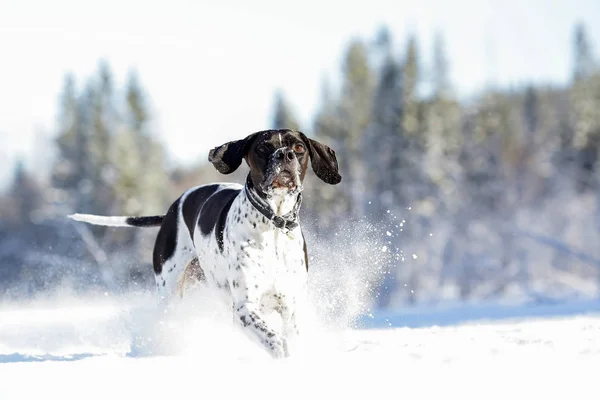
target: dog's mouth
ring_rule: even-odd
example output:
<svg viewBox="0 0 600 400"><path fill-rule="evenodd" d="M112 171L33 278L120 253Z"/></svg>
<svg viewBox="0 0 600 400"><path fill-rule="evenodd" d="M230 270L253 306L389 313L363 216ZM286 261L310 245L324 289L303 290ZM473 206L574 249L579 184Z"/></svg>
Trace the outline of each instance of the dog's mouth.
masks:
<svg viewBox="0 0 600 400"><path fill-rule="evenodd" d="M264 193L269 196L275 194L275 191L281 193L281 192L292 193L298 192L302 190L302 186L298 172L294 172L292 168L282 166L278 166L269 170L265 178L260 186Z"/></svg>
<svg viewBox="0 0 600 400"><path fill-rule="evenodd" d="M274 189L287 189L292 190L296 188L296 180L293 173L288 170L284 170L278 174L273 181L272 185Z"/></svg>

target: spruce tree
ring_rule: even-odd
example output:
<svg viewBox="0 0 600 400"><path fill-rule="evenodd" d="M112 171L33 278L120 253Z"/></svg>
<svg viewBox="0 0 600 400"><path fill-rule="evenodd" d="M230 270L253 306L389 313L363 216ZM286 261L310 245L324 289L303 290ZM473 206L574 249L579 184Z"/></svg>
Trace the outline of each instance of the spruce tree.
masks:
<svg viewBox="0 0 600 400"><path fill-rule="evenodd" d="M368 49L362 41L354 40L348 47L342 67L342 85L340 98L337 109L337 128L335 132L335 145L339 148L338 157L341 161L340 170L346 182L343 189L344 195L340 200L348 215L355 217L363 215L366 174L364 152L362 147L364 134L371 120L371 106L373 97L374 79L368 57Z"/></svg>
<svg viewBox="0 0 600 400"><path fill-rule="evenodd" d="M114 208L115 202L114 184L116 177L116 173L113 162L114 158L114 139L117 122L117 117L114 94L114 85L112 72L106 62L100 62L96 80L91 82L87 95L89 102L90 127L89 150L92 167L91 173L92 179L92 201L91 212L102 214L114 213L118 211Z"/></svg>
<svg viewBox="0 0 600 400"><path fill-rule="evenodd" d="M412 35L408 41L405 61L403 66L402 91L402 134L409 138L414 138L418 141L417 135L419 134L419 103L418 96L419 72L418 58L416 38Z"/></svg>
<svg viewBox="0 0 600 400"><path fill-rule="evenodd" d="M166 155L161 144L150 129L150 111L146 96L140 83L137 73L131 72L126 83L125 96L124 123L120 128L121 141L126 143L125 148L121 150L130 156L130 160L126 161L122 158L117 159L117 165L123 172L122 177L125 181L124 191L120 197L127 199L127 206L132 213L162 213L167 203L165 189L167 184L166 161Z"/></svg>
<svg viewBox="0 0 600 400"><path fill-rule="evenodd" d="M56 144L58 152L51 174L51 185L59 191L57 199L61 207L66 207L68 213L77 210L87 210L90 204L91 194L91 172L92 168L90 155L89 138L89 127L87 123L88 109L86 96L78 96L74 78L71 74L67 74L64 79L64 85L59 105L58 118L58 131L56 135Z"/></svg>
<svg viewBox="0 0 600 400"><path fill-rule="evenodd" d="M460 174L458 159L463 139L460 124L460 107L453 95L449 77L449 67L443 38L439 32L435 38L433 49L433 62L432 75L433 87L431 99L422 105L425 117L423 123L425 146L425 153L424 170L428 173L426 178L431 181L434 197L440 200L438 206L448 211L456 207L452 194L456 189L455 183Z"/></svg>
<svg viewBox="0 0 600 400"><path fill-rule="evenodd" d="M450 80L449 75L449 65L445 46L445 42L442 34L438 32L435 36L433 47L433 77L432 75L434 97L437 99L446 99L451 96Z"/></svg>
<svg viewBox="0 0 600 400"><path fill-rule="evenodd" d="M578 24L575 29L573 46L574 58L574 80L571 92L571 98L570 117L573 136L572 150L575 155L574 176L577 189L589 188L592 184L600 139L600 100L595 83L598 79L598 67L592 51L592 45L582 24Z"/></svg>
<svg viewBox="0 0 600 400"><path fill-rule="evenodd" d="M26 169L22 160L18 160L14 170L13 180L10 189L10 194L13 200L13 216L21 225L28 225L32 223L33 212L37 210L41 205L43 200L42 195L42 191L39 185Z"/></svg>
<svg viewBox="0 0 600 400"><path fill-rule="evenodd" d="M314 222L318 231L326 231L334 226L339 219L346 217L347 207L347 201L341 202L337 199L343 195L340 186L322 185L312 173L307 173L306 178L305 190L307 194L303 203L303 208L317 217ZM340 165L347 161L340 155L344 152L342 141L340 139L340 121L337 108L338 104L333 95L328 81L325 78L321 83L321 95L319 111L315 118L313 125L313 138L328 144L335 149Z"/></svg>
<svg viewBox="0 0 600 400"><path fill-rule="evenodd" d="M370 215L377 220L387 216L386 210L395 206L392 189L394 184L393 174L391 170L393 158L397 160L395 153L398 145L398 136L401 131L401 112L402 108L401 99L402 88L401 84L402 76L402 67L392 52L391 43L391 37L386 36L386 41L380 44L380 49L382 53L382 61L374 96L372 110L372 122L365 136L364 148L372 148L377 157L368 157L366 161L368 166L368 177L370 198L373 204Z"/></svg>
<svg viewBox="0 0 600 400"><path fill-rule="evenodd" d="M593 74L597 67L595 58L593 52L593 47L589 39L585 25L583 23L579 23L575 26L574 33L573 47L574 63L573 68L574 66L573 74L574 80L580 80L588 78Z"/></svg>
<svg viewBox="0 0 600 400"><path fill-rule="evenodd" d="M281 90L277 90L275 94L275 100L273 116L272 129L285 129L300 130L300 127L295 116L294 116L291 108L287 102L283 93Z"/></svg>

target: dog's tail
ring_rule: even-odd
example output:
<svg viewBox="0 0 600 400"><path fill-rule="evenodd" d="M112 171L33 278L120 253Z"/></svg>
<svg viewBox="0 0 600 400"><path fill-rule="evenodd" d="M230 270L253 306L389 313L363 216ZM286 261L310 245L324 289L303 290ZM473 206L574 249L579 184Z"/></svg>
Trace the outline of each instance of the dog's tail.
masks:
<svg viewBox="0 0 600 400"><path fill-rule="evenodd" d="M140 217L126 216L103 216L87 214L80 214L76 213L74 214L68 215L69 218L77 221L84 222L96 225L119 227L153 227L160 226L164 220L164 216L144 216Z"/></svg>

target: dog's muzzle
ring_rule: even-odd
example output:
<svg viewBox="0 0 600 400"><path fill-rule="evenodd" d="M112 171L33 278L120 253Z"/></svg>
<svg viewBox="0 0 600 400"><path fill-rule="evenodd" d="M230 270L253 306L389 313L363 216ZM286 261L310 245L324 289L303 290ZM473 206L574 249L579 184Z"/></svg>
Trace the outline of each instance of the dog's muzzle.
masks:
<svg viewBox="0 0 600 400"><path fill-rule="evenodd" d="M300 165L293 150L284 147L276 150L271 156L262 186L263 191L269 193L276 189L287 189L291 192L297 192L302 190L302 185L300 181Z"/></svg>

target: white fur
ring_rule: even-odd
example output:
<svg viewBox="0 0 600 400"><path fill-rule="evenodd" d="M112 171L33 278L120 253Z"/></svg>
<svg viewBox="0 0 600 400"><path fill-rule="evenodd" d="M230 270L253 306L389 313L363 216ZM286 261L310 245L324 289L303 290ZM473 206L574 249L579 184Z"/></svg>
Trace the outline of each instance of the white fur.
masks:
<svg viewBox="0 0 600 400"><path fill-rule="evenodd" d="M91 224L98 225L118 227L131 227L131 225L127 224L126 221L128 217L116 216L102 216L87 214L82 214L76 213L68 216L69 218L77 221L86 222Z"/></svg>

